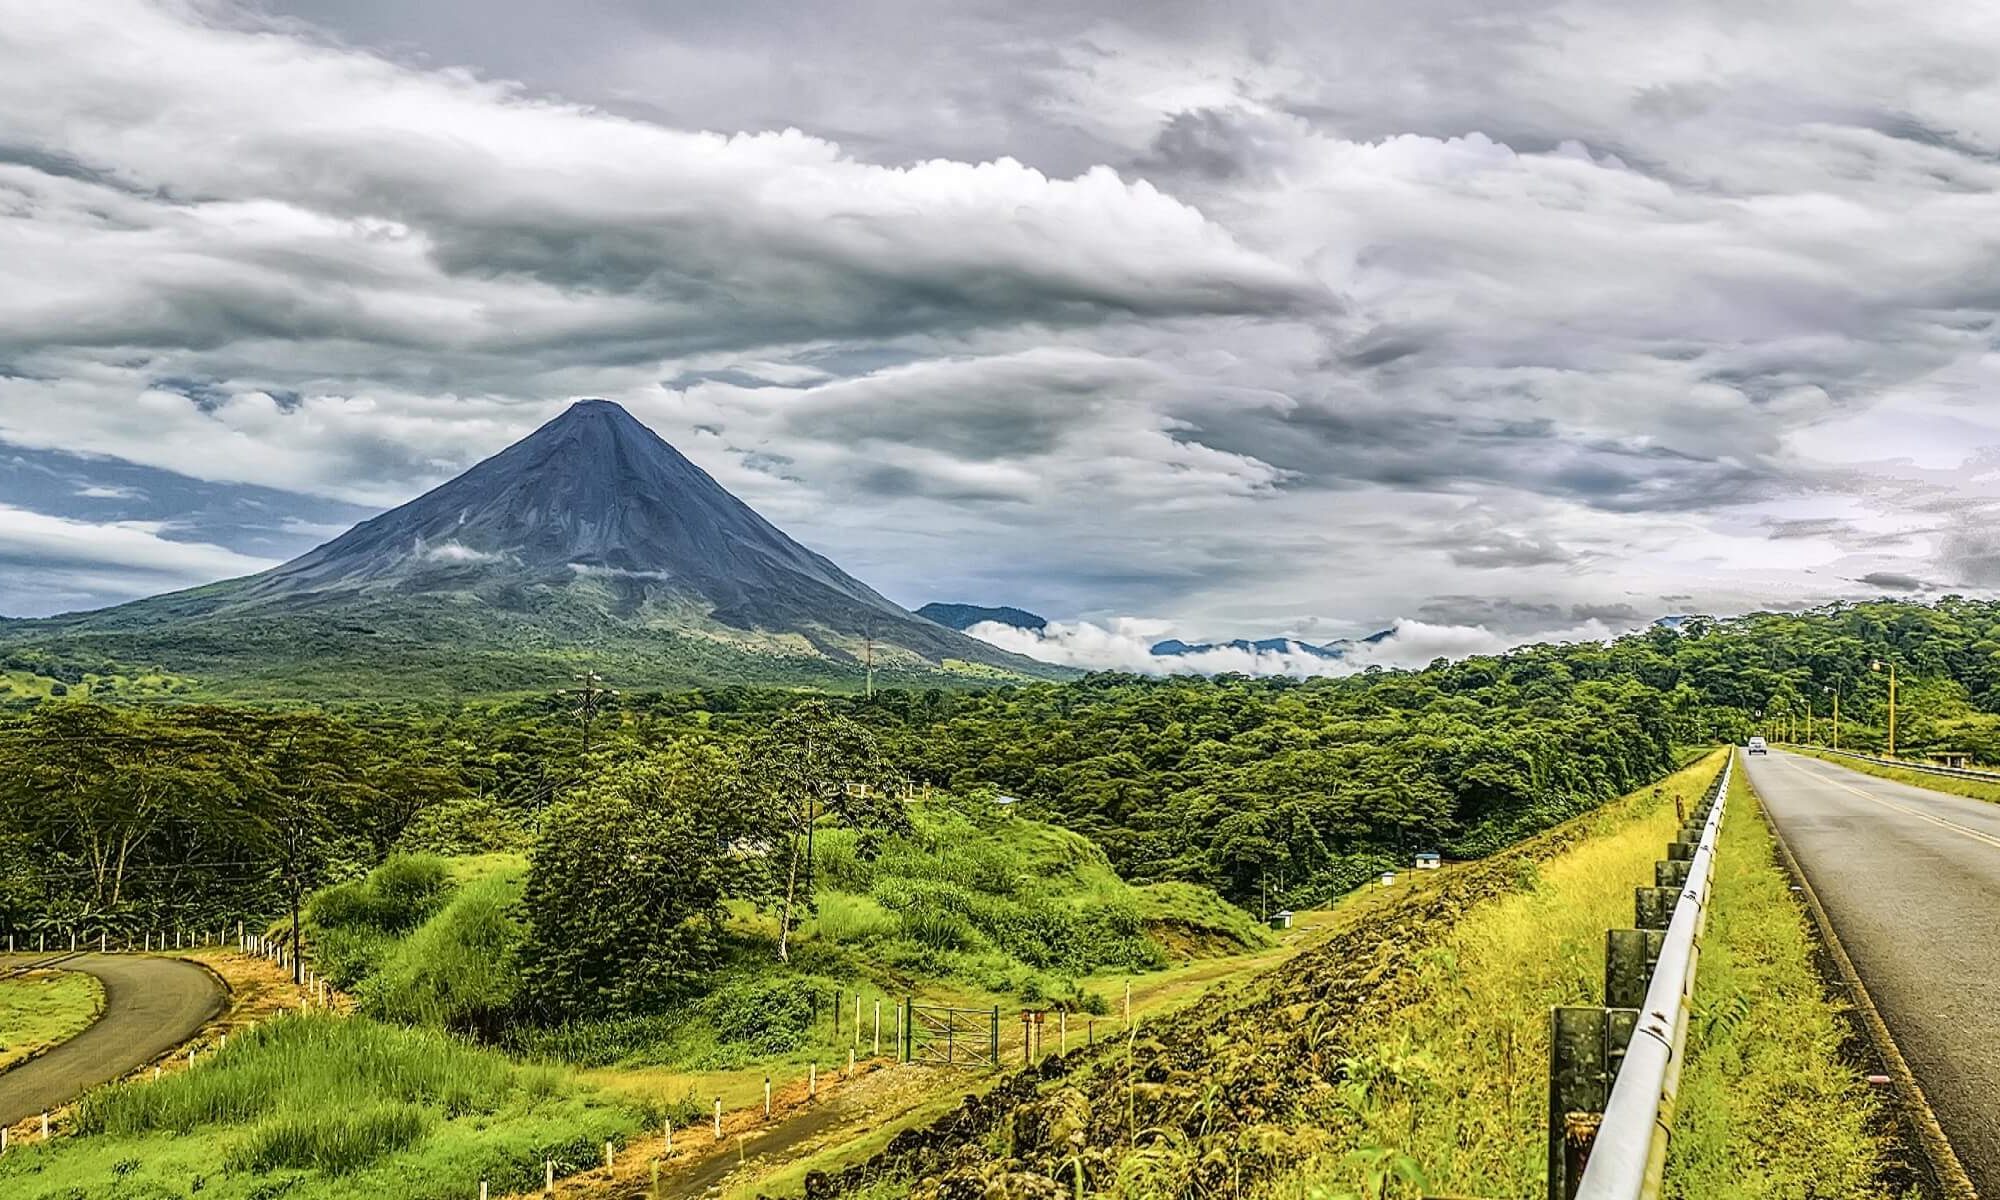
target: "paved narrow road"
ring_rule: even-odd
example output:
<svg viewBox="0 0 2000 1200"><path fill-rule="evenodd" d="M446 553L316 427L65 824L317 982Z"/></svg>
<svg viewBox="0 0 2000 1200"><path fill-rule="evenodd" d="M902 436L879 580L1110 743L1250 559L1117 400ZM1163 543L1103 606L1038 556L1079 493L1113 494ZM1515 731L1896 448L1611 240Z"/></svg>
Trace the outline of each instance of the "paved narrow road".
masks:
<svg viewBox="0 0 2000 1200"><path fill-rule="evenodd" d="M2000 805L1904 785L1804 756L1773 751L1768 757L1744 756L1748 777L1798 860L1980 1195L2000 1198L2000 919Z"/></svg>
<svg viewBox="0 0 2000 1200"><path fill-rule="evenodd" d="M200 966L180 960L139 955L87 954L61 964L62 968L93 974L104 986L104 1008L98 1020L74 1037L43 1054L0 1075L0 1125L10 1125L68 1102L92 1086L118 1078L187 1040L224 1008L225 992L214 976ZM0 966L19 965L37 956L0 956Z"/></svg>

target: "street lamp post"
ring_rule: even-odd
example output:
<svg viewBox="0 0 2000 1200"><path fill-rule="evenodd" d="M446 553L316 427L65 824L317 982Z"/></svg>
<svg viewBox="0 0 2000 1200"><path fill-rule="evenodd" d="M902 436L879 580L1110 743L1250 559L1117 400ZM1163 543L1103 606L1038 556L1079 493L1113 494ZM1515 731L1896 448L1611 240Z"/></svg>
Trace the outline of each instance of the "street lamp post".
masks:
<svg viewBox="0 0 2000 1200"><path fill-rule="evenodd" d="M1839 691L1829 685L1824 689L1832 698L1832 747L1836 752L1840 749L1839 705Z"/></svg>
<svg viewBox="0 0 2000 1200"><path fill-rule="evenodd" d="M1897 677L1895 664L1891 661L1886 666L1888 677L1887 736L1886 756L1892 759L1896 757L1896 742L1897 720L1896 707ZM1885 664L1880 660L1872 660L1871 669L1879 672L1885 670Z"/></svg>

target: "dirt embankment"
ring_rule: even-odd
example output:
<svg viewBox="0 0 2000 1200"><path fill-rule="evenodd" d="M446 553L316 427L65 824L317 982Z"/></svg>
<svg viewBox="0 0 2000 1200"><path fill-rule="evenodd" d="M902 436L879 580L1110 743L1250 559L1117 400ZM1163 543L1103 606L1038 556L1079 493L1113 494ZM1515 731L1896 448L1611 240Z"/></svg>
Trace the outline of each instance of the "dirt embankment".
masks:
<svg viewBox="0 0 2000 1200"><path fill-rule="evenodd" d="M1447 934L1464 911L1490 898L1520 889L1534 879L1535 865L1648 802L1630 799L1583 817L1492 858L1454 870L1434 886L1411 893L1262 976L1232 997L1199 1004L1175 1019L1061 1058L1052 1057L964 1104L930 1126L900 1133L880 1154L835 1174L807 1177L808 1198L842 1196L888 1179L912 1181L912 1194L929 1200L987 1200L994 1197L1059 1198L1076 1194L1079 1172L1085 1190L1097 1190L1116 1178L1155 1194L1230 1196L1320 1150L1323 1135L1300 1119L1303 1103L1343 1080L1343 1062L1354 1054L1347 1035L1369 1014L1396 1006L1421 952Z"/></svg>

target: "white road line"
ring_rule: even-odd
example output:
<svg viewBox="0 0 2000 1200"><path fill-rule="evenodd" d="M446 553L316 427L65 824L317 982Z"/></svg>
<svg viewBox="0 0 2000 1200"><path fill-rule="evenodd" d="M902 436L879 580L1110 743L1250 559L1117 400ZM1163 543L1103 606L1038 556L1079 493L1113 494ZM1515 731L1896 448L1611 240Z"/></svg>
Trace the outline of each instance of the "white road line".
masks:
<svg viewBox="0 0 2000 1200"><path fill-rule="evenodd" d="M1782 760L1789 768L1800 772L1819 782L1844 789L1871 802L1902 812L1963 835L1994 848L2000 848L2000 839L1988 834L1903 804L1877 797L1846 783L1820 775L1788 758Z"/></svg>

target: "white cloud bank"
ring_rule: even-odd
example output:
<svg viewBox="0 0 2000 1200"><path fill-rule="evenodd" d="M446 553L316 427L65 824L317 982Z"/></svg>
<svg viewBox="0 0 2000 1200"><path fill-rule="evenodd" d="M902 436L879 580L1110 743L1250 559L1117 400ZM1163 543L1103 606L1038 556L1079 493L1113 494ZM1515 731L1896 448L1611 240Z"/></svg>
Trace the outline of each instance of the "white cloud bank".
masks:
<svg viewBox="0 0 2000 1200"><path fill-rule="evenodd" d="M1150 646L1173 635L1174 623L1156 619L1117 617L1102 625L1088 621L1050 622L1041 632L990 621L974 625L966 632L999 647L1044 661L1091 670L1118 671L1160 676L1182 674L1308 677L1348 675L1373 667L1418 669L1438 658L1456 659L1498 653L1523 644L1542 642L1606 642L1622 633L1598 620L1527 636L1493 631L1483 626L1443 625L1407 619L1398 620L1380 641L1354 643L1342 659L1330 659L1299 651L1263 651L1224 646L1185 655L1154 655Z"/></svg>
<svg viewBox="0 0 2000 1200"><path fill-rule="evenodd" d="M129 599L261 571L276 564L208 543L173 540L163 535L167 527L159 522L96 523L52 516L9 505L0 505L0 611L50 612L85 606L83 602L101 596Z"/></svg>
<svg viewBox="0 0 2000 1200"><path fill-rule="evenodd" d="M0 443L121 459L206 480L384 506L408 499L516 439L579 395L619 399L773 521L898 600L1034 598L1063 612L1171 613L1192 630L1345 629L1386 613L1518 641L1607 609L1733 611L1883 591L1875 579L2000 590L2000 477L1995 272L2000 260L2000 28L1975 5L1629 5L1541 0L1462 4L1154 6L1080 0L930 5L832 0L805 18L772 0L709 7L591 0L589 16L525 0L0 0ZM1106 629L1089 653L1137 664ZM93 519L133 515L97 493Z"/></svg>

